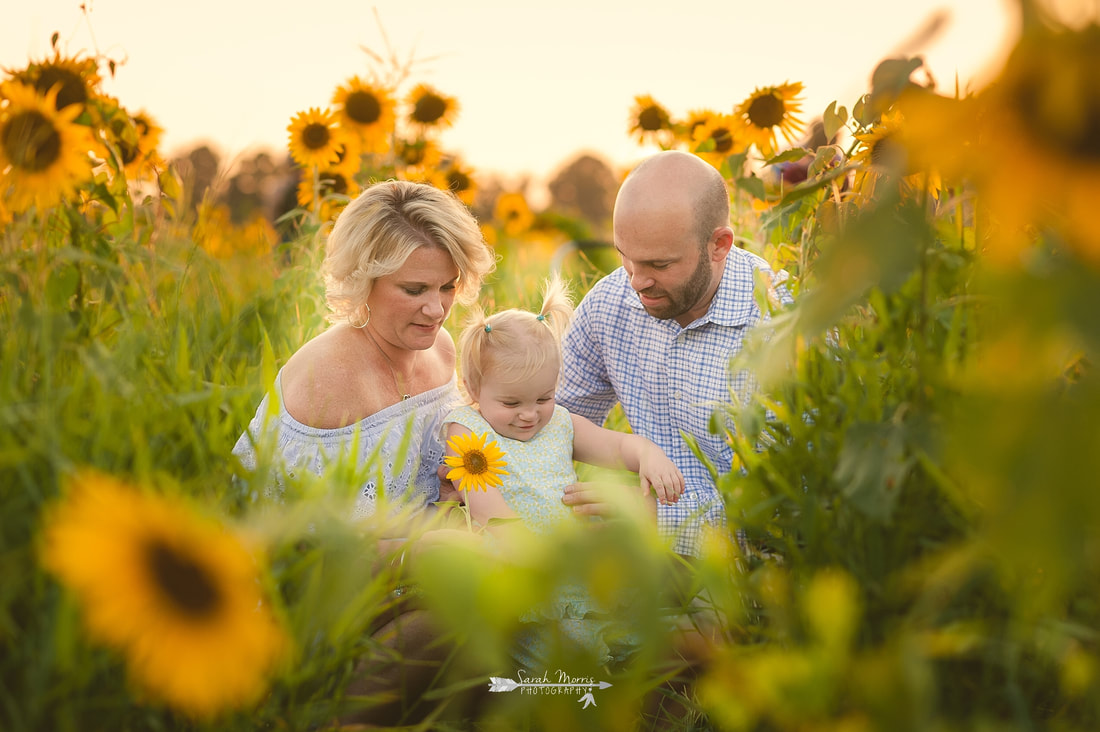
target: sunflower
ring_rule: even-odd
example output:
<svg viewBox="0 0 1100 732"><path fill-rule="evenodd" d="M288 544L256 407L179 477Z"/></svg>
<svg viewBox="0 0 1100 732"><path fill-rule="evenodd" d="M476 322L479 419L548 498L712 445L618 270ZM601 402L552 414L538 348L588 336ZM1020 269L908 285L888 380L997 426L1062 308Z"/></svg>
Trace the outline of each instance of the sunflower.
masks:
<svg viewBox="0 0 1100 732"><path fill-rule="evenodd" d="M328 170L338 172L350 179L358 175L362 167L364 150L362 141L357 135L344 133L340 135L340 140L337 161L327 166Z"/></svg>
<svg viewBox="0 0 1100 732"><path fill-rule="evenodd" d="M326 221L332 219L350 200L358 195L360 188L354 178L347 176L345 172L334 167L318 171L318 184L320 199L317 213L321 220ZM297 200L301 207L312 210L314 205L314 182L311 176L302 178L297 187Z"/></svg>
<svg viewBox="0 0 1100 732"><path fill-rule="evenodd" d="M399 164L410 167L419 167L428 168L437 166L443 160L443 151L436 142L425 138L418 138L413 140L403 139L397 141L396 151Z"/></svg>
<svg viewBox="0 0 1100 732"><path fill-rule="evenodd" d="M745 147L740 129L734 117L727 115L719 115L715 114L706 122L696 127L693 136L693 151L716 168L720 168L729 156L743 151Z"/></svg>
<svg viewBox="0 0 1100 732"><path fill-rule="evenodd" d="M734 114L744 127L746 144L754 144L763 156L770 157L776 152L777 134L781 134L788 143L793 144L796 135L803 129L804 125L796 116L800 111L802 101L796 98L801 92L803 87L800 82L788 83L782 85L757 88L748 98L735 108Z"/></svg>
<svg viewBox="0 0 1100 732"><path fill-rule="evenodd" d="M857 165L853 188L858 198L865 200L874 199L876 186L892 181L901 185L905 192L910 193L926 189L935 195L943 188L939 175L931 170L925 171L920 169L911 158L904 142L904 119L900 111L895 109L885 112L877 123L869 129L854 136L860 145L860 150L851 158L851 162Z"/></svg>
<svg viewBox="0 0 1100 732"><path fill-rule="evenodd" d="M477 192L477 188L473 169L465 165L459 157L451 157L441 169L445 182L445 188L452 192L467 205L473 205Z"/></svg>
<svg viewBox="0 0 1100 732"><path fill-rule="evenodd" d="M73 105L85 105L98 95L98 86L101 80L98 74L98 66L94 59L64 58L56 48L53 58L38 62L32 62L26 69L13 73L13 78L27 85L32 86L43 96L53 89L58 90L53 102L58 110Z"/></svg>
<svg viewBox="0 0 1100 732"><path fill-rule="evenodd" d="M438 128L451 126L459 108L455 98L444 95L435 89L421 82L409 94L406 100L409 107L408 121L419 128Z"/></svg>
<svg viewBox="0 0 1100 732"><path fill-rule="evenodd" d="M690 146L694 144L694 133L699 127L708 123L713 118L718 115L715 111L704 109L689 110L685 120L674 125L674 133L677 139Z"/></svg>
<svg viewBox="0 0 1100 732"><path fill-rule="evenodd" d="M503 459L504 455L495 442L488 441L488 433L480 435L467 432L448 439L448 446L457 454L443 458L446 464L452 468L447 474L447 480L459 480L459 490L486 490L488 486L502 486L501 475L509 475L508 471L504 470L507 464Z"/></svg>
<svg viewBox="0 0 1100 732"><path fill-rule="evenodd" d="M1026 34L1012 51L999 77L981 96L981 133L976 166L978 190L992 217L1002 225L1007 235L995 254L1012 259L1027 239L1020 234L1031 226L1052 227L1064 234L1067 245L1093 262L1100 265L1100 220L1096 216L1096 203L1100 198L1100 26L1092 25L1078 31L1037 31Z"/></svg>
<svg viewBox="0 0 1100 732"><path fill-rule="evenodd" d="M340 150L345 136L337 127L335 114L329 109L312 108L307 111L298 113L287 127L289 134L289 150L295 161L304 167L315 166L323 168L339 160Z"/></svg>
<svg viewBox="0 0 1100 732"><path fill-rule="evenodd" d="M342 127L356 136L361 143L364 152L383 153L389 149L391 136L394 125L394 101L390 90L380 85L370 84L355 75L343 85L337 88L332 98Z"/></svg>
<svg viewBox="0 0 1100 732"><path fill-rule="evenodd" d="M497 198L494 207L494 218L500 225L508 236L517 236L530 228L534 222L534 216L524 195L520 192L502 192Z"/></svg>
<svg viewBox="0 0 1100 732"><path fill-rule="evenodd" d="M86 471L70 479L68 497L47 512L43 533L42 563L80 599L90 636L124 651L132 678L150 692L175 707L195 716L207 716L256 701L265 689L267 676L285 648L285 637L262 599L258 567L239 538L217 523L202 518L178 499L138 492L113 477Z"/></svg>
<svg viewBox="0 0 1100 732"><path fill-rule="evenodd" d="M81 112L83 106L74 104L57 109L56 97L60 87L54 87L42 96L34 88L13 81L0 85L0 99L8 101L0 111L0 193L12 212L22 212L34 204L40 209L48 208L71 196L78 187L92 178L92 161L87 152L95 146L90 130L73 122Z"/></svg>
<svg viewBox="0 0 1100 732"><path fill-rule="evenodd" d="M118 113L114 115L105 127L111 132L111 140L118 152L121 164L127 176L131 178L139 178L150 166L160 162L157 150L163 130L157 125L147 113L143 112L133 115L120 108Z"/></svg>
<svg viewBox="0 0 1100 732"><path fill-rule="evenodd" d="M671 131L671 120L668 111L649 95L635 96L635 105L631 112L631 124L629 132L637 135L637 140L640 145L649 142L660 144L665 141Z"/></svg>

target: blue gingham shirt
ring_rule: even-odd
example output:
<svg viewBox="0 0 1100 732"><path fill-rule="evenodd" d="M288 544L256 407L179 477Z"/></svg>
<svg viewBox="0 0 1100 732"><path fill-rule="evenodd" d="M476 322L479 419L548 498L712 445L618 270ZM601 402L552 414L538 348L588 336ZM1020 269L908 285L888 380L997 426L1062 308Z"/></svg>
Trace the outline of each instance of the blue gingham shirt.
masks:
<svg viewBox="0 0 1100 732"><path fill-rule="evenodd" d="M657 506L659 532L678 554L699 556L703 525L725 526L725 516L720 496L707 468L693 454L680 432L691 434L720 475L731 470L733 453L722 434L713 434L707 429L715 402L729 402L732 394L747 396L756 381L745 371L730 375L730 359L740 351L748 330L768 316L758 308L753 294L755 270L763 270L771 279L779 302L793 301L781 278L774 275L764 259L735 246L728 255L721 282L706 314L683 328L674 319L661 320L646 313L622 266L605 277L584 297L563 340L563 372L556 400L568 409L601 425L616 402L621 402L632 430L656 443L683 472L687 489L676 504Z"/></svg>

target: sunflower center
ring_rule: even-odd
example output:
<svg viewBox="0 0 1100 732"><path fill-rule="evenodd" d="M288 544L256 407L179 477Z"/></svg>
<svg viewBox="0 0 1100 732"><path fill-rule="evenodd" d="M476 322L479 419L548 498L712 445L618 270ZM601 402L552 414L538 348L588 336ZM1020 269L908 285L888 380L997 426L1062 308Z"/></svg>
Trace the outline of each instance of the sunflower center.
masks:
<svg viewBox="0 0 1100 732"><path fill-rule="evenodd" d="M380 102L375 95L363 90L357 90L348 94L345 104L346 113L355 122L364 125L374 124L380 118L382 109Z"/></svg>
<svg viewBox="0 0 1100 732"><path fill-rule="evenodd" d="M128 165L136 159L139 151L137 146L130 143L123 137L125 130L125 123L117 119L110 123L110 128L115 135L116 143L124 165Z"/></svg>
<svg viewBox="0 0 1100 732"><path fill-rule="evenodd" d="M655 106L649 106L640 112L638 116L638 123L642 130L649 131L657 131L663 129L664 123L662 110Z"/></svg>
<svg viewBox="0 0 1100 732"><path fill-rule="evenodd" d="M405 163L411 166L418 165L423 162L426 156L426 144L422 142L405 145L402 150L402 158Z"/></svg>
<svg viewBox="0 0 1100 732"><path fill-rule="evenodd" d="M783 100L773 94L765 94L753 100L749 106L747 113L748 119L753 126L764 129L779 125L783 122L785 111L785 105Z"/></svg>
<svg viewBox="0 0 1100 732"><path fill-rule="evenodd" d="M907 168L907 157L905 148L895 140L893 134L886 134L871 145L869 153L869 159L872 167L898 174L906 172Z"/></svg>
<svg viewBox="0 0 1100 732"><path fill-rule="evenodd" d="M447 109L447 105L446 101L436 94L426 93L416 101L412 114L412 118L416 121L425 124L433 123L440 119L445 113Z"/></svg>
<svg viewBox="0 0 1100 732"><path fill-rule="evenodd" d="M42 69L34 85L38 92L45 94L56 85L61 84L56 99L56 108L59 110L72 104L82 104L87 101L87 89L83 79L79 74L71 70L57 67L51 66Z"/></svg>
<svg viewBox="0 0 1100 732"><path fill-rule="evenodd" d="M147 557L155 584L175 608L191 618L202 618L213 614L222 603L221 592L206 568L190 557L180 553L173 547L154 539L147 545Z"/></svg>
<svg viewBox="0 0 1100 732"><path fill-rule="evenodd" d="M14 167L34 173L46 170L57 161L61 153L61 136L49 119L36 110L28 110L15 114L0 130L0 144L3 148L6 157Z"/></svg>
<svg viewBox="0 0 1100 732"><path fill-rule="evenodd" d="M302 132L302 140L304 144L308 149L315 150L322 149L327 146L330 140L331 134L329 129L326 125L314 122L307 125Z"/></svg>
<svg viewBox="0 0 1100 732"><path fill-rule="evenodd" d="M722 153L728 152L732 149L734 141L732 133L728 129L722 128L717 128L711 132L711 139L713 139L715 144L715 151Z"/></svg>
<svg viewBox="0 0 1100 732"><path fill-rule="evenodd" d="M329 179L328 186L331 191L338 194L346 194L348 190L348 183L346 178L342 174L333 172L326 174L325 178Z"/></svg>
<svg viewBox="0 0 1100 732"><path fill-rule="evenodd" d="M466 453L463 458L464 467L467 472L472 475L480 475L486 472L489 466L488 461L484 454L478 450L473 450Z"/></svg>
<svg viewBox="0 0 1100 732"><path fill-rule="evenodd" d="M447 172L447 178L448 188L452 191L457 193L469 190L471 183L469 176L458 170L451 170Z"/></svg>
<svg viewBox="0 0 1100 732"><path fill-rule="evenodd" d="M1064 105L1052 104L1045 93L1046 85L1036 74L1020 82L1016 98L1016 106L1023 125L1041 144L1072 159L1100 163L1100 94L1091 89L1082 89L1076 114L1068 114Z"/></svg>

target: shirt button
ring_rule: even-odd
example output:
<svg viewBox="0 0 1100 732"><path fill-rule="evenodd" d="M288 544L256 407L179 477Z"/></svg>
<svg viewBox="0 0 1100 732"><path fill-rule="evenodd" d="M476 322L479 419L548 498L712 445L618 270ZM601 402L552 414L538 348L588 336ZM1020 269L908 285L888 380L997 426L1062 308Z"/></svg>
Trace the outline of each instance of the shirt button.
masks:
<svg viewBox="0 0 1100 732"><path fill-rule="evenodd" d="M680 400L682 398L681 393L678 389L677 391L675 391L673 395L676 400Z"/></svg>

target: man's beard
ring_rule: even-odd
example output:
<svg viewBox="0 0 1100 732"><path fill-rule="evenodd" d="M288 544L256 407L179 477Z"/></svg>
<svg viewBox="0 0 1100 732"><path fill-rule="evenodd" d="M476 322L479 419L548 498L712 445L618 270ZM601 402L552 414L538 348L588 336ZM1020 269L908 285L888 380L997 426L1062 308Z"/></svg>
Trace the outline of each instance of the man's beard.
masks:
<svg viewBox="0 0 1100 732"><path fill-rule="evenodd" d="M644 306L647 312L652 316L659 319L673 319L691 310L702 298L709 287L711 274L709 259L705 255L705 250L700 249L698 265L686 282L672 291L662 291L655 288L650 288L639 293L651 297L665 297L667 301L659 307Z"/></svg>

